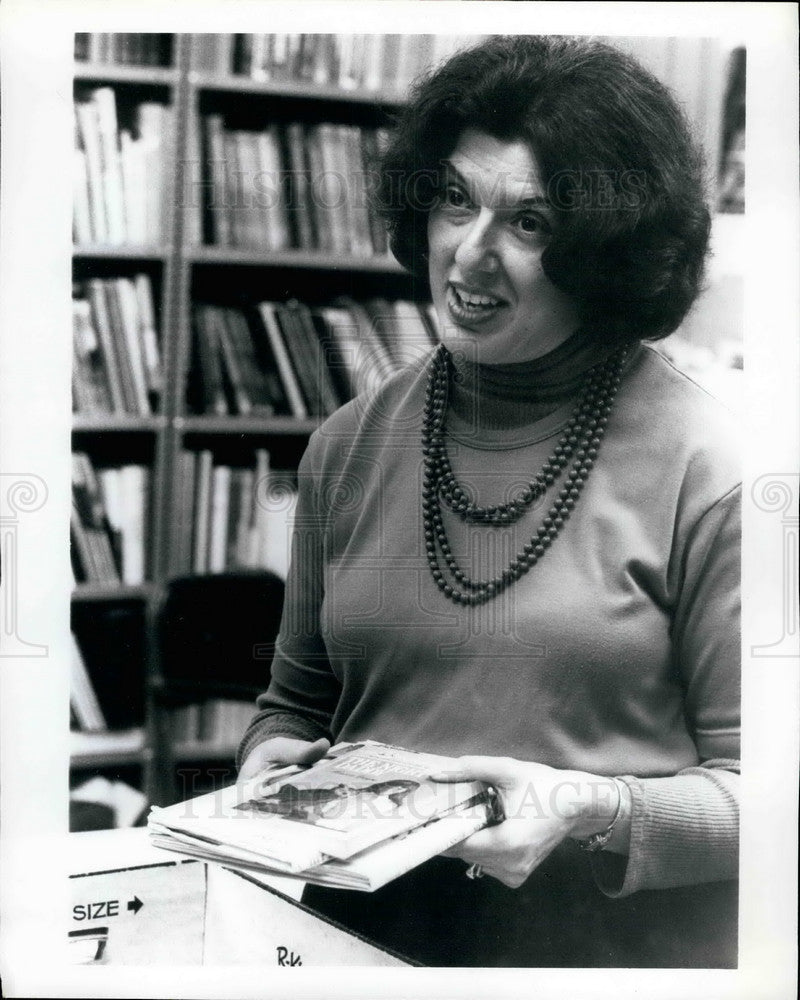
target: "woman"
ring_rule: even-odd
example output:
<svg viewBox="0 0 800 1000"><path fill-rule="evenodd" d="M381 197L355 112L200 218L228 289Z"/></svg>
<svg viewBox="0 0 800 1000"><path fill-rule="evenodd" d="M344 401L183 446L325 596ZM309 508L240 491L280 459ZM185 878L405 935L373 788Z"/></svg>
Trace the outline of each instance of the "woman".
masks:
<svg viewBox="0 0 800 1000"><path fill-rule="evenodd" d="M376 393L343 407L312 438L300 469L300 501L284 617L267 693L239 751L243 774L253 774L268 760L312 760L333 740L371 739L464 758L449 776L483 779L497 788L506 818L373 895L308 889L308 904L424 964L523 966L732 966L736 961L739 477L724 413L715 401L643 343L676 329L699 291L709 227L696 155L681 114L665 89L630 59L603 45L558 38L496 38L456 57L417 87L385 157L381 195L396 257L415 273L428 276L443 343L423 367L402 372Z"/></svg>

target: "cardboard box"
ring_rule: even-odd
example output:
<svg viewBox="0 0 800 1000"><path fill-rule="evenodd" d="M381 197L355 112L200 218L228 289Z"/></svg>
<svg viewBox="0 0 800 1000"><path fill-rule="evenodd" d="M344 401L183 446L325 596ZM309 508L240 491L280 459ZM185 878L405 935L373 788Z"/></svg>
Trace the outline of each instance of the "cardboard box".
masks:
<svg viewBox="0 0 800 1000"><path fill-rule="evenodd" d="M190 859L150 846L145 829L70 834L68 840L70 899L68 950L70 964L119 965L260 965L276 967L341 966L405 966L404 960L320 917L299 903L303 883L280 877L256 877Z"/></svg>
<svg viewBox="0 0 800 1000"><path fill-rule="evenodd" d="M136 829L69 834L70 900L68 951L70 964L110 964L173 965L202 963L206 891L206 872L203 863L171 856L150 846L144 830Z"/></svg>

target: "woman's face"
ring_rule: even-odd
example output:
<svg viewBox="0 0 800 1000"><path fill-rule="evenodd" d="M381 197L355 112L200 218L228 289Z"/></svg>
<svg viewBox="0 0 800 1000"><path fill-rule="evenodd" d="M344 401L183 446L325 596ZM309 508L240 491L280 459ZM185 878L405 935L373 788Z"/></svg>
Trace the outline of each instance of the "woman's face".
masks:
<svg viewBox="0 0 800 1000"><path fill-rule="evenodd" d="M542 270L541 257L553 230L554 217L546 202L537 164L524 141L503 141L474 130L466 130L447 162L437 205L430 211L428 223L429 271L433 300L440 322L443 340L450 348L465 347L468 356L479 362L493 364L527 361L549 352L577 330L578 312L573 300L553 286Z"/></svg>

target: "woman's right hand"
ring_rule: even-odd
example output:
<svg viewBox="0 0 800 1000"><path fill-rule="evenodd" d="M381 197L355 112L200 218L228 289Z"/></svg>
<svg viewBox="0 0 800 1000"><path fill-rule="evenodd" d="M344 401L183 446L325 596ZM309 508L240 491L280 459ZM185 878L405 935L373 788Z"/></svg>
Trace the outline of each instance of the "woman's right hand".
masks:
<svg viewBox="0 0 800 1000"><path fill-rule="evenodd" d="M274 737L259 744L251 750L243 762L237 779L239 783L253 778L276 764L299 764L310 765L325 755L330 748L330 742L324 738L311 742L289 737Z"/></svg>

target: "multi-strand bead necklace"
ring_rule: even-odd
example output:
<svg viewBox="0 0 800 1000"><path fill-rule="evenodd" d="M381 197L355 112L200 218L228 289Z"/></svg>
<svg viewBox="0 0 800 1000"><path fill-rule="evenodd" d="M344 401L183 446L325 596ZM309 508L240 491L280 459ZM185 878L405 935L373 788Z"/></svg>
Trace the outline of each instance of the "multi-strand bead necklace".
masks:
<svg viewBox="0 0 800 1000"><path fill-rule="evenodd" d="M458 604L477 605L492 599L529 571L545 554L557 537L575 506L597 456L616 394L627 355L627 348L621 348L588 372L580 398L554 451L534 478L509 502L483 507L471 501L453 473L445 441L445 425L453 360L445 346L441 344L433 356L427 389L422 434L422 448L425 466L422 493L423 526L427 557L434 581L447 597ZM536 532L499 575L491 579L478 581L470 579L457 563L449 543L442 516L443 504L470 524L507 525L514 523L560 479L569 461L573 460L565 482ZM440 554L449 574L441 567Z"/></svg>

